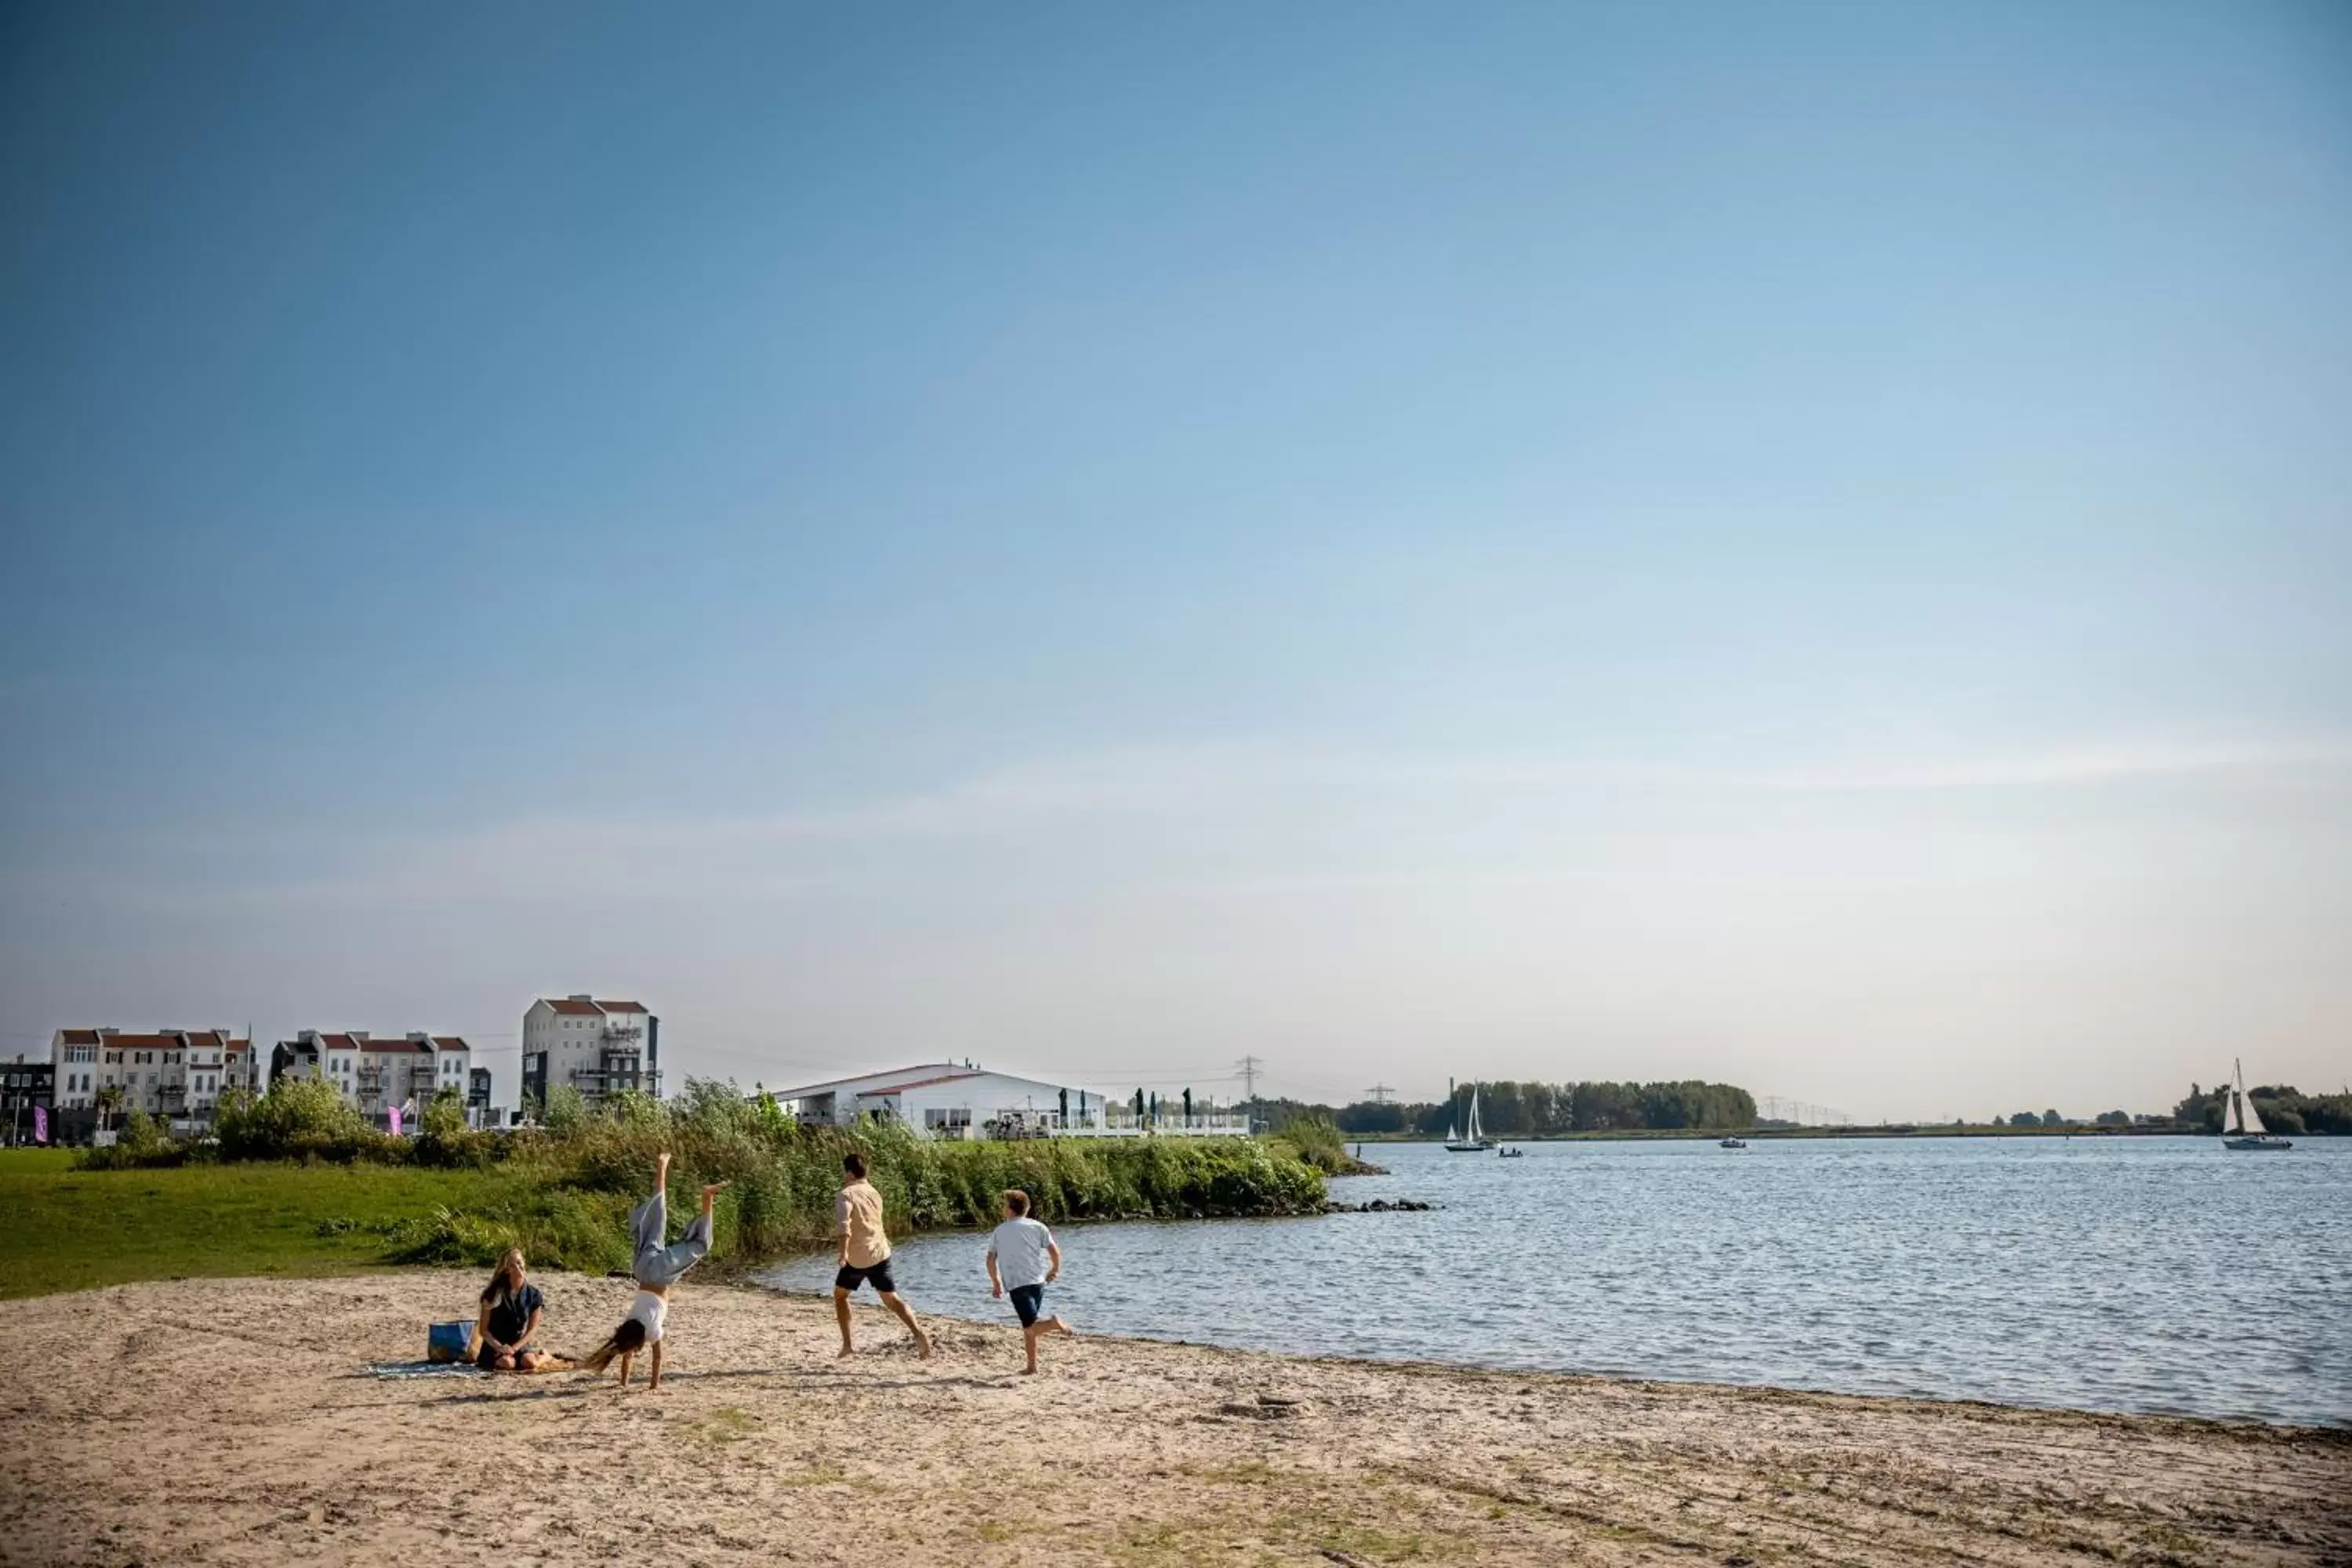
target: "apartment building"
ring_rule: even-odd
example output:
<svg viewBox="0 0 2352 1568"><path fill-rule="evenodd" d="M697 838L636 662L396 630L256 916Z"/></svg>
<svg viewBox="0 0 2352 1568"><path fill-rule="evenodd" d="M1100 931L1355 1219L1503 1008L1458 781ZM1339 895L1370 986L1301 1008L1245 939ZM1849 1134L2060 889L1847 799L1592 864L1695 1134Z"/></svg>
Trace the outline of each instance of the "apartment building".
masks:
<svg viewBox="0 0 2352 1568"><path fill-rule="evenodd" d="M470 1045L462 1037L415 1031L401 1036L375 1036L365 1030L323 1031L304 1029L293 1040L278 1042L272 1054L270 1074L272 1082L282 1077L321 1079L334 1086L342 1097L373 1121L388 1124L390 1110L404 1107L411 1114L420 1110L445 1087L469 1100L473 1089Z"/></svg>
<svg viewBox="0 0 2352 1568"><path fill-rule="evenodd" d="M560 999L538 998L524 1014L522 1038L522 1087L530 1100L543 1107L550 1090L566 1085L576 1088L592 1108L622 1089L634 1089L659 1098L658 1018L636 1001L601 1001L581 993Z"/></svg>
<svg viewBox="0 0 2352 1568"><path fill-rule="evenodd" d="M58 1029L51 1048L56 1108L61 1112L95 1112L100 1092L110 1087L121 1090L120 1113L136 1110L193 1124L210 1121L223 1094L236 1089L257 1092L262 1083L250 1039L234 1037L226 1029L162 1029L145 1033L98 1027Z"/></svg>

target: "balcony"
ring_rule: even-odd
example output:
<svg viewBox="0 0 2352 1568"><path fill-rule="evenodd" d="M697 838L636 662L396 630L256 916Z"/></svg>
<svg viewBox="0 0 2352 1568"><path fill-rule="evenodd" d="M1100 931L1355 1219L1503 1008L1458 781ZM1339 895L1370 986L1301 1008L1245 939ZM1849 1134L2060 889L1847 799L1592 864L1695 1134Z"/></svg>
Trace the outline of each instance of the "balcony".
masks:
<svg viewBox="0 0 2352 1568"><path fill-rule="evenodd" d="M570 1081L586 1097L592 1100L625 1090L643 1092L659 1097L659 1070L644 1068L641 1056L634 1051L606 1052L596 1066L572 1068Z"/></svg>

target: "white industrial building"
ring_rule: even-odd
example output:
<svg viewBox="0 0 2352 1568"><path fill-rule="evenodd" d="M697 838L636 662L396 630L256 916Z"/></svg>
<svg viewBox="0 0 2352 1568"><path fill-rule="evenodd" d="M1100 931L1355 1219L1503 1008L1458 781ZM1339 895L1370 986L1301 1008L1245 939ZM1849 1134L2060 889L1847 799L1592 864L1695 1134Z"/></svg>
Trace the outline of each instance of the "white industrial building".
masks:
<svg viewBox="0 0 2352 1568"><path fill-rule="evenodd" d="M550 1090L566 1084L578 1089L592 1110L612 1094L627 1089L661 1097L658 1049L659 1019L636 1001L600 1001L584 993L559 999L537 998L523 1016L521 1086L530 1101L544 1108Z"/></svg>
<svg viewBox="0 0 2352 1568"><path fill-rule="evenodd" d="M400 1036L377 1037L363 1029L331 1032L304 1029L292 1040L279 1042L272 1054L271 1081L283 1078L324 1079L372 1121L388 1124L390 1110L404 1107L404 1114L416 1115L444 1088L453 1089L468 1101L469 1119L478 1121L488 1099L485 1088L478 1106L470 1073L471 1047L463 1037L417 1031Z"/></svg>
<svg viewBox="0 0 2352 1568"><path fill-rule="evenodd" d="M1247 1134L1249 1119L1241 1113L1183 1115L1171 1113L1139 1121L1129 1104L1091 1088L1050 1082L950 1062L928 1064L814 1083L774 1093L781 1108L806 1125L850 1125L865 1115L902 1124L927 1136L961 1140L1040 1136L1121 1137L1153 1131L1172 1134Z"/></svg>
<svg viewBox="0 0 2352 1568"><path fill-rule="evenodd" d="M120 1115L138 1110L185 1127L210 1121L224 1093L233 1089L258 1091L261 1080L250 1040L234 1037L224 1029L196 1030L173 1029L128 1033L114 1027L60 1028L54 1032L51 1057L54 1070L53 1106L58 1112L95 1110L99 1093L110 1086L121 1090Z"/></svg>

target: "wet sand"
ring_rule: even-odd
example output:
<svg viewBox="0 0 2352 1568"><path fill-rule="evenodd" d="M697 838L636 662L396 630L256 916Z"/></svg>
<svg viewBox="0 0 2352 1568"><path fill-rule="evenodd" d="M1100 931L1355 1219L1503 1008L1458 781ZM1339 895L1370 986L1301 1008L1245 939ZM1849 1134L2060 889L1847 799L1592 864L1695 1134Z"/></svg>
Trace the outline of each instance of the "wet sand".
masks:
<svg viewBox="0 0 2352 1568"><path fill-rule="evenodd" d="M2352 1433L1305 1359L1111 1339L1048 1342L1042 1375L1021 1377L1015 1331L938 1319L940 1354L928 1364L877 1308L859 1310L860 1356L838 1363L829 1303L716 1285L683 1286L671 1313L670 1376L658 1395L573 1375L380 1382L361 1363L420 1356L427 1321L467 1315L478 1274L407 1273L333 1280L188 1280L0 1303L0 1563L93 1564L728 1564L774 1563L1165 1564L1970 1563L2318 1563L2352 1562ZM625 1281L545 1278L555 1348L583 1350L619 1320Z"/></svg>

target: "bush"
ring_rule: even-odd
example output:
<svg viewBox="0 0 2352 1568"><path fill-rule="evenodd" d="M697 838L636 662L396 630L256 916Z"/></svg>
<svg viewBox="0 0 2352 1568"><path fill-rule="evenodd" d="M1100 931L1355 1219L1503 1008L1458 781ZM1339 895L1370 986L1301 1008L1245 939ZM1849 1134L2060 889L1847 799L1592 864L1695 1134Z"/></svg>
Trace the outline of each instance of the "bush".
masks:
<svg viewBox="0 0 2352 1568"><path fill-rule="evenodd" d="M1331 1119L1318 1112L1297 1114L1276 1127L1275 1135L1290 1145L1303 1161L1328 1175L1348 1173L1360 1168L1360 1163L1348 1152L1340 1131Z"/></svg>
<svg viewBox="0 0 2352 1568"><path fill-rule="evenodd" d="M188 1147L173 1142L166 1124L136 1109L130 1113L111 1147L91 1147L82 1152L77 1163L81 1169L95 1170L175 1167L186 1162Z"/></svg>
<svg viewBox="0 0 2352 1568"><path fill-rule="evenodd" d="M401 1142L378 1133L333 1086L322 1079L281 1078L260 1098L236 1094L225 1097L214 1123L224 1160L323 1159L345 1163L366 1157L395 1162L408 1152Z"/></svg>
<svg viewBox="0 0 2352 1568"><path fill-rule="evenodd" d="M486 1166L490 1160L495 1142L490 1135L467 1125L463 1099L454 1088L444 1088L428 1103L420 1116L420 1131L412 1148L413 1158L420 1164L442 1167Z"/></svg>
<svg viewBox="0 0 2352 1568"><path fill-rule="evenodd" d="M577 1088L570 1085L561 1085L548 1093L543 1117L544 1125L549 1131L560 1134L572 1132L586 1121L585 1100Z"/></svg>

